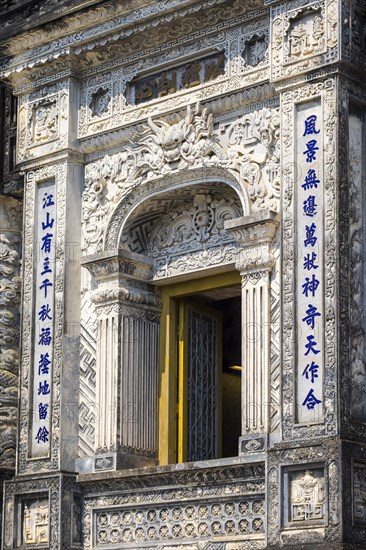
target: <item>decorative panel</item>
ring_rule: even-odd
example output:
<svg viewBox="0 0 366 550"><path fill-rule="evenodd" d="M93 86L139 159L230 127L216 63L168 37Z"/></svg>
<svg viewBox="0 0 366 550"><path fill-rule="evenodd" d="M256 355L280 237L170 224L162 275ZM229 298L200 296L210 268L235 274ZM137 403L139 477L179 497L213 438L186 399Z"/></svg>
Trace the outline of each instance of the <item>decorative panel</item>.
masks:
<svg viewBox="0 0 366 550"><path fill-rule="evenodd" d="M121 509L117 508L110 510L94 511L95 539L96 548L122 543L124 548L134 548L138 545L158 543L159 547L166 542L192 542L198 539L220 540L227 537L245 537L249 535L263 534L265 529L264 520L264 500L261 498L253 500L244 497L244 499L216 501L187 502L183 504L177 502L173 505L163 505Z"/></svg>

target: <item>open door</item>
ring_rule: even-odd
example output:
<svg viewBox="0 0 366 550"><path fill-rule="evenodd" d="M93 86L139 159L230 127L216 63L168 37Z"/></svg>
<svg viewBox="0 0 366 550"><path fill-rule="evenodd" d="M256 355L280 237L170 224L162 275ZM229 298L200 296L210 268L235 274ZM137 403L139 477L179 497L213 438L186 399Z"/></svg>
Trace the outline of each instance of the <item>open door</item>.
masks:
<svg viewBox="0 0 366 550"><path fill-rule="evenodd" d="M178 386L178 438L177 445L179 462L216 459L221 456L221 409L220 380L222 368L222 314L219 310L188 300L179 300L179 325Z"/></svg>

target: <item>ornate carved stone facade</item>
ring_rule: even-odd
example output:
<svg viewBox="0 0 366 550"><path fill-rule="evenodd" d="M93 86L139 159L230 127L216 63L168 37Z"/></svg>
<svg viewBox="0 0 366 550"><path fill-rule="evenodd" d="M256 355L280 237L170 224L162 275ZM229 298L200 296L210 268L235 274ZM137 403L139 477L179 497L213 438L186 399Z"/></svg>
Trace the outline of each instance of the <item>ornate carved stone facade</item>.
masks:
<svg viewBox="0 0 366 550"><path fill-rule="evenodd" d="M363 550L366 538L366 319L365 126L366 10L361 0L145 0L29 1L5 0L0 8L0 391L0 495L4 494L1 532L3 550L21 548L199 550L250 550L310 547L327 550Z"/></svg>

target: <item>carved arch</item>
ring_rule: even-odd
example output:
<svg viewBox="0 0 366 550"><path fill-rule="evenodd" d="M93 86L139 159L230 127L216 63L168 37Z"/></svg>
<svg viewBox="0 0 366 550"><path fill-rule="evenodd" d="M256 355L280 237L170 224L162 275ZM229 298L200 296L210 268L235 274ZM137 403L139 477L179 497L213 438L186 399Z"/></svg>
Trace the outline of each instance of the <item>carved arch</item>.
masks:
<svg viewBox="0 0 366 550"><path fill-rule="evenodd" d="M233 189L238 197L242 208L242 215L246 216L251 213L251 204L247 193L243 186L240 184L239 179L228 170L221 167L207 167L203 166L199 168L183 170L161 178L152 180L144 184L140 184L139 188L133 188L119 203L113 212L111 216L106 230L103 249L108 250L119 248L121 237L126 223L132 214L142 203L169 191L177 191L177 190L195 186L199 191L200 186L210 183L218 183L226 185Z"/></svg>

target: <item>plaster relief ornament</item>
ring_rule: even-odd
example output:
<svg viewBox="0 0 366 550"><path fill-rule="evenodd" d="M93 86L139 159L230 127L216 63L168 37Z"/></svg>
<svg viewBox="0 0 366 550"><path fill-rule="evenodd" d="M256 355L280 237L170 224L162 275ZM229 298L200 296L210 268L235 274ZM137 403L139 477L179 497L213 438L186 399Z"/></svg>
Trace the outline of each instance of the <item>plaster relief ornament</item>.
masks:
<svg viewBox="0 0 366 550"><path fill-rule="evenodd" d="M31 141L36 145L48 141L57 137L58 131L58 116L57 100L45 100L35 105L33 109L33 113L32 117L33 121L33 133Z"/></svg>
<svg viewBox="0 0 366 550"><path fill-rule="evenodd" d="M31 545L44 543L48 543L48 532L49 522L48 503L45 499L44 501L25 504L24 508L23 525L23 529L24 545Z"/></svg>
<svg viewBox="0 0 366 550"><path fill-rule="evenodd" d="M110 102L111 100L111 96L108 89L101 87L91 94L91 99L89 105L91 112L92 117L101 117L104 115L108 114Z"/></svg>
<svg viewBox="0 0 366 550"><path fill-rule="evenodd" d="M21 203L10 198L3 201L0 207L0 405L0 467L10 469L14 467L15 457L18 393L19 347L19 328L20 316L19 312L21 281L20 272L21 244L22 208Z"/></svg>
<svg viewBox="0 0 366 550"><path fill-rule="evenodd" d="M320 9L309 13L304 12L299 16L290 21L287 36L285 43L285 52L289 62L296 60L301 57L317 54L324 50L325 40L325 31L322 13Z"/></svg>
<svg viewBox="0 0 366 550"><path fill-rule="evenodd" d="M246 42L244 51L243 51L242 55L244 59L247 66L252 68L256 67L261 63L268 59L268 39L262 35L261 37L255 36L250 40Z"/></svg>
<svg viewBox="0 0 366 550"><path fill-rule="evenodd" d="M321 477L316 477L311 470L306 470L305 473L294 475L291 480L291 489L290 498L291 502L290 515L290 520L294 522L301 521L321 519L324 517L324 481Z"/></svg>
<svg viewBox="0 0 366 550"><path fill-rule="evenodd" d="M258 210L266 208L278 211L278 202L280 195L280 173L279 160L280 156L279 143L279 118L277 113L265 108L260 111L246 115L232 125L228 130L228 156L235 168L239 173L241 179L245 184L249 196L253 203L253 210Z"/></svg>
<svg viewBox="0 0 366 550"><path fill-rule="evenodd" d="M361 463L355 463L353 467L353 488L354 500L353 505L354 511L353 509L354 518L355 522L360 523L364 525L366 524L366 468L365 464Z"/></svg>
<svg viewBox="0 0 366 550"><path fill-rule="evenodd" d="M140 126L138 131L121 152L104 158L86 167L84 199L83 249L95 252L101 249L105 225L115 206L133 189L139 189L143 196L142 184L146 183L151 191L154 180L180 171L204 166L224 169L231 173L240 184L244 194L249 196L254 211L267 208L278 211L280 191L279 168L279 120L278 111L265 108L246 115L232 123L217 130L214 127L213 115L207 107L196 106L188 106L185 117L170 124L164 120L154 120L149 118L147 124Z"/></svg>

